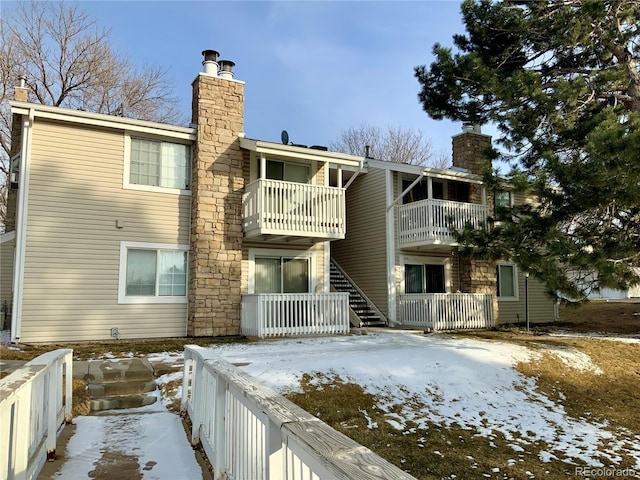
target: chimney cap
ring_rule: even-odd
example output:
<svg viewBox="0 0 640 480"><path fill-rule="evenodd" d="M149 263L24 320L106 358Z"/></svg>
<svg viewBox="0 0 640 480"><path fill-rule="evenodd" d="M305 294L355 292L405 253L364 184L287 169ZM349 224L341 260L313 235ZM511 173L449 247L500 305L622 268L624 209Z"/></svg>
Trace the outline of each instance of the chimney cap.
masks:
<svg viewBox="0 0 640 480"><path fill-rule="evenodd" d="M463 122L462 128L462 132L465 133L473 133L480 134L482 133L481 128L481 124L475 123L468 121L467 122Z"/></svg>
<svg viewBox="0 0 640 480"><path fill-rule="evenodd" d="M221 70L231 72L235 64L233 61L229 60L220 60L220 62L219 62Z"/></svg>
<svg viewBox="0 0 640 480"><path fill-rule="evenodd" d="M202 51L202 55L204 56L204 61L210 61L217 62L218 58L220 54L217 51L208 49Z"/></svg>

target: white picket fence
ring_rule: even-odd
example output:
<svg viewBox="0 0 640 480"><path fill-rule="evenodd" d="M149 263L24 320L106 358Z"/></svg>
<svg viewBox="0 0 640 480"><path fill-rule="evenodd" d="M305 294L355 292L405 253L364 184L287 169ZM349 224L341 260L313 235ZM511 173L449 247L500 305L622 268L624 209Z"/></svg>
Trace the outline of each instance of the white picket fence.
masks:
<svg viewBox="0 0 640 480"><path fill-rule="evenodd" d="M330 334L341 334L348 333L350 328L349 315L349 293L339 292L313 293L259 294L243 295L242 300L241 330L243 335L252 336L263 338L267 337Z"/></svg>
<svg viewBox="0 0 640 480"><path fill-rule="evenodd" d="M214 478L233 480L389 480L409 480L414 478L319 420L268 388L246 373L219 358L208 358L206 350L196 346L185 346L184 374L181 410L187 413L192 424L192 443L202 445L214 469Z"/></svg>
<svg viewBox="0 0 640 480"><path fill-rule="evenodd" d="M36 478L47 458L55 454L57 432L62 423L71 423L72 397L72 349L59 349L42 355L27 363L20 369L0 381L0 456L2 468L0 480L19 480Z"/></svg>
<svg viewBox="0 0 640 480"><path fill-rule="evenodd" d="M451 230L462 231L468 223L475 228L479 228L487 220L488 206L482 205L443 200L429 199L406 204L398 207L398 241L400 247L440 244L452 245L456 243L455 233Z"/></svg>
<svg viewBox="0 0 640 480"><path fill-rule="evenodd" d="M431 294L399 294L400 320L403 325L423 327L436 330L478 329L494 327L493 304L493 298L490 294L448 293L435 293Z"/></svg>
<svg viewBox="0 0 640 480"><path fill-rule="evenodd" d="M268 234L339 238L345 238L345 194L343 188L323 186L264 179L259 179L246 186L243 198L243 230L248 237L254 234Z"/></svg>

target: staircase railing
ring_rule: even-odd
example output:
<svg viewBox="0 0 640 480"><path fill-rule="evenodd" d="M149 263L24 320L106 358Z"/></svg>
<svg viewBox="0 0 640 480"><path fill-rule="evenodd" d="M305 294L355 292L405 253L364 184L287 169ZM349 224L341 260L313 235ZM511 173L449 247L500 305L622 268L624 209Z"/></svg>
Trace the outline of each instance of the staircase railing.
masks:
<svg viewBox="0 0 640 480"><path fill-rule="evenodd" d="M0 464L3 468L0 472L0 479L32 479L36 477L47 459L55 455L58 428L65 422L71 423L72 399L72 349L59 349L39 356L0 381Z"/></svg>
<svg viewBox="0 0 640 480"><path fill-rule="evenodd" d="M384 323L388 325L388 320L386 316L379 310L373 302L358 286L355 282L342 268L335 260L336 259L331 258L330 262L344 277L351 285L361 296L367 303L370 308L377 314Z"/></svg>

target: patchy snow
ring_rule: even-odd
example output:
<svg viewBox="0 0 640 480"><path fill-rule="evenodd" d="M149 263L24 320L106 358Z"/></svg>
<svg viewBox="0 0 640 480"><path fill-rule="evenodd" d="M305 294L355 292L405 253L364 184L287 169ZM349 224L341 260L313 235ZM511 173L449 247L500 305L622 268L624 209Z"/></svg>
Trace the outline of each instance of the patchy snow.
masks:
<svg viewBox="0 0 640 480"><path fill-rule="evenodd" d="M574 349L570 349L562 346L543 344L538 344L539 347L557 357L566 365L581 372L588 371L600 376L603 373L601 369L593 363L589 355Z"/></svg>
<svg viewBox="0 0 640 480"><path fill-rule="evenodd" d="M542 462L557 457L569 463L582 461L591 466L614 465L619 463L624 452L636 459L636 467L640 469L640 444L617 438L605 425L569 417L561 406L535 390L535 380L522 375L513 368L517 363L535 358L537 354L524 347L513 344L411 334L375 333L370 335L278 340L255 343L229 344L209 347L212 356L221 356L231 363L246 364L242 368L278 392L299 391L299 378L304 373L322 372L327 375L338 374L343 380L356 382L368 392L380 396L380 408L388 413L394 405L402 406L400 415L388 415L388 424L403 431L409 420L424 428L431 421L446 426L457 424L463 428L474 429L491 441L496 431L503 434L515 452L525 451L528 445L538 442L548 442L548 450L540 454ZM594 366L578 352L567 350L558 355L573 368Z"/></svg>

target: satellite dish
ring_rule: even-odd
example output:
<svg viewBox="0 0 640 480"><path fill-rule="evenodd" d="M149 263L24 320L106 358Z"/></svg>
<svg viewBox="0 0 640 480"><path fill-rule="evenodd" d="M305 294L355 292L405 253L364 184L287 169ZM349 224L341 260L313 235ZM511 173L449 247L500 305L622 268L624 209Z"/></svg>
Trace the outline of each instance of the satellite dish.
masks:
<svg viewBox="0 0 640 480"><path fill-rule="evenodd" d="M281 138L282 144L287 145L288 145L289 141L289 135L287 131L285 130L283 130L281 134Z"/></svg>

